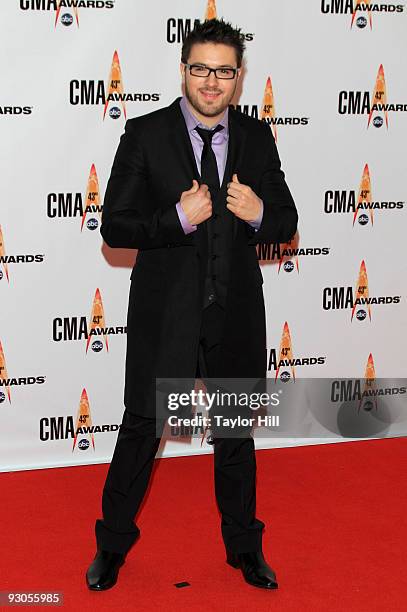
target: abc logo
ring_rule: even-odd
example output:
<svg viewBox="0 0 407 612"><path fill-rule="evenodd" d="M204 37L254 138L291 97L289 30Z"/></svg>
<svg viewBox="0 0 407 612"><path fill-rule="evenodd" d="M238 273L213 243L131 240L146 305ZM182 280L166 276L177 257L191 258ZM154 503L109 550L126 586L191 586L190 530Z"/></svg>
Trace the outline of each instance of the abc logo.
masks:
<svg viewBox="0 0 407 612"><path fill-rule="evenodd" d="M373 407L373 404L371 400L368 400L364 403L363 408L366 411L371 411Z"/></svg>
<svg viewBox="0 0 407 612"><path fill-rule="evenodd" d="M0 281L3 277L3 273L0 269Z"/></svg>
<svg viewBox="0 0 407 612"><path fill-rule="evenodd" d="M4 393L0 391L0 403L4 402L5 400L5 395Z"/></svg>
<svg viewBox="0 0 407 612"><path fill-rule="evenodd" d="M383 123L383 118L381 117L375 117L373 121L373 125L377 128L378 128L382 127Z"/></svg>
<svg viewBox="0 0 407 612"><path fill-rule="evenodd" d="M121 112L119 108L117 107L111 107L109 111L109 116L113 119L117 119L121 116Z"/></svg>
<svg viewBox="0 0 407 612"><path fill-rule="evenodd" d="M92 343L91 347L94 352L100 352L103 348L103 344L100 340L96 340Z"/></svg>
<svg viewBox="0 0 407 612"><path fill-rule="evenodd" d="M361 321L365 319L366 317L366 312L363 310L358 310L356 314L356 318Z"/></svg>
<svg viewBox="0 0 407 612"><path fill-rule="evenodd" d="M357 28L358 27L362 29L365 28L367 24L367 20L364 16L360 16L356 21Z"/></svg>
<svg viewBox="0 0 407 612"><path fill-rule="evenodd" d="M70 26L73 22L73 18L71 14L66 13L61 16L61 23L65 26Z"/></svg>
<svg viewBox="0 0 407 612"><path fill-rule="evenodd" d="M89 218L86 224L86 225L89 230L93 230L97 229L98 225L98 220L94 218Z"/></svg>
<svg viewBox="0 0 407 612"><path fill-rule="evenodd" d="M360 225L365 226L368 222L368 216L364 213L359 216L358 221Z"/></svg>
<svg viewBox="0 0 407 612"><path fill-rule="evenodd" d="M289 381L291 377L290 373L286 371L285 371L281 373L280 378L281 381L284 382L284 383Z"/></svg>
<svg viewBox="0 0 407 612"><path fill-rule="evenodd" d="M283 266L285 271L288 272L292 272L294 269L294 265L292 261L286 261Z"/></svg>
<svg viewBox="0 0 407 612"><path fill-rule="evenodd" d="M81 450L85 450L89 448L89 440L85 439L82 439L78 444L78 448Z"/></svg>

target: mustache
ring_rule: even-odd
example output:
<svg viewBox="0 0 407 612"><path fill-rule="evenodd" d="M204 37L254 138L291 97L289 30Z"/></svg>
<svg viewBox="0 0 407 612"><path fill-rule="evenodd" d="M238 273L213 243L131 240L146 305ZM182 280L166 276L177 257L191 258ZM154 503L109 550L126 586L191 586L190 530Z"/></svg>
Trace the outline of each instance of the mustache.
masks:
<svg viewBox="0 0 407 612"><path fill-rule="evenodd" d="M219 93L219 94L223 93L223 91L218 89L206 88L200 88L200 91L206 93Z"/></svg>

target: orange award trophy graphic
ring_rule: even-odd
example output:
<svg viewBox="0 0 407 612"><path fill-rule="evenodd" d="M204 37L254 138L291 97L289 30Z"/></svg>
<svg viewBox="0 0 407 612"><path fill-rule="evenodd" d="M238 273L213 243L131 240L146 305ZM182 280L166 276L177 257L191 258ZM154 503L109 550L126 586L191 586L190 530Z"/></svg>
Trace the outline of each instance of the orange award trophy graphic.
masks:
<svg viewBox="0 0 407 612"><path fill-rule="evenodd" d="M107 336L102 331L106 328L105 323L104 310L100 291L97 287L95 294L93 302L89 325L88 326L88 336L86 346L86 353L88 352L88 348L92 337L99 334L96 330L100 330L100 334L103 335L105 343L106 349L108 352L108 341ZM96 333L92 333L94 329Z"/></svg>
<svg viewBox="0 0 407 612"><path fill-rule="evenodd" d="M355 20L357 11L358 11L360 7L363 11L363 6L366 7L364 10L368 11L370 27L371 31L372 29L372 16L370 7L371 3L371 0L356 0L356 1L354 5L353 15L352 13L351 27L352 29ZM360 5L363 5L361 8Z"/></svg>
<svg viewBox="0 0 407 612"><path fill-rule="evenodd" d="M362 405L363 405L364 410L369 411L373 408L373 404L377 411L377 399L375 394L376 384L376 379L374 363L373 358L370 352L368 359L365 372L365 377L364 386L361 399L360 400L358 408L358 413ZM369 398L373 394L373 401Z"/></svg>
<svg viewBox="0 0 407 612"><path fill-rule="evenodd" d="M274 99L271 81L271 77L268 77L264 93L263 101L261 109L261 114L260 119L263 120L271 119L275 120L275 110ZM277 142L277 132L276 125L270 122L272 128L275 141Z"/></svg>
<svg viewBox="0 0 407 612"><path fill-rule="evenodd" d="M372 99L371 108L368 120L368 128L372 118L373 112L379 110L382 106L386 123L387 130L388 128L388 111L386 110L387 104L387 98L386 85L383 65L381 64L379 68L373 93ZM379 107L375 109L374 106Z"/></svg>
<svg viewBox="0 0 407 612"><path fill-rule="evenodd" d="M206 20L216 19L217 17L216 4L215 0L208 0L207 7L204 20L205 19Z"/></svg>
<svg viewBox="0 0 407 612"><path fill-rule="evenodd" d="M91 418L89 402L87 394L85 387L82 391L76 421L75 432L73 444L72 451L73 452L75 448L77 440L77 432L79 428L92 428L92 420ZM92 442L93 449L95 450L94 434L89 431L87 434L90 438Z"/></svg>
<svg viewBox="0 0 407 612"><path fill-rule="evenodd" d="M112 95L114 99L114 94L119 94L119 99L121 96L121 103L125 119L126 117L126 111L124 99L124 92L122 76L118 54L115 50L113 57L110 73L109 79L107 85L107 89L106 100L104 109L103 120L105 117L106 113L109 102L109 97Z"/></svg>
<svg viewBox="0 0 407 612"><path fill-rule="evenodd" d="M6 387L8 399L9 399L9 403L11 404L11 398L10 389L8 385L7 386L8 377L5 359L4 353L1 342L0 340L0 381L2 381L2 385L0 387L0 391L3 386Z"/></svg>
<svg viewBox="0 0 407 612"><path fill-rule="evenodd" d="M372 200L371 185L371 181L368 164L365 164L360 186L357 204L354 214L353 221L353 225L354 225L360 211L363 210L363 203L369 204ZM373 211L370 207L370 218L373 227Z"/></svg>
<svg viewBox="0 0 407 612"><path fill-rule="evenodd" d="M281 361L290 360L293 362L294 356L293 358L292 344L289 327L287 322L285 322L283 329L280 345L279 354L275 378L276 383L279 372ZM295 370L293 365L291 365L291 372L295 382Z"/></svg>
<svg viewBox="0 0 407 612"><path fill-rule="evenodd" d="M82 232L88 210L97 210L100 219L101 214L100 209L100 194L99 187L98 178L94 164L92 164L89 175L86 193L85 201L85 205L82 218L81 227Z"/></svg>
<svg viewBox="0 0 407 612"><path fill-rule="evenodd" d="M355 311L357 304L358 298L362 303L364 302L366 303L370 321L371 321L371 310L370 305L368 302L369 295L368 282L367 272L365 262L366 261L362 260L359 272L358 280L356 286L355 293L354 302L352 310L351 320L352 322Z"/></svg>
<svg viewBox="0 0 407 612"><path fill-rule="evenodd" d="M55 26L56 28L57 24L61 9L61 0L57 0L56 15L55 22ZM78 8L75 6L73 6L72 9L74 13L76 20L78 28L79 26L79 19ZM74 4L72 1L71 6Z"/></svg>
<svg viewBox="0 0 407 612"><path fill-rule="evenodd" d="M9 278L8 269L7 263L4 261L5 255L6 257L5 251L4 240L2 230L0 225L0 260L3 266L4 271L8 282L9 282Z"/></svg>

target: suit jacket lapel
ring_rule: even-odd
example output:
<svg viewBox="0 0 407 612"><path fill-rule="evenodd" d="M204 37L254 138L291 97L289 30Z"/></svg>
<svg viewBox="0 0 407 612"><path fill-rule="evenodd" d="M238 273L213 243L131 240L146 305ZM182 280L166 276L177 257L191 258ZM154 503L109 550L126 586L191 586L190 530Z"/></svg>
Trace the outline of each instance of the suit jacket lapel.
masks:
<svg viewBox="0 0 407 612"><path fill-rule="evenodd" d="M246 131L241 125L238 112L231 107L229 109L229 132L228 155L222 186L222 190L225 189L225 198L227 194L226 184L232 180L233 173L236 173L239 177L239 171L243 157L246 138ZM233 215L234 224L233 233L235 238L238 226L238 219Z"/></svg>
<svg viewBox="0 0 407 612"><path fill-rule="evenodd" d="M169 116L170 132L170 145L179 170L183 171L189 189L192 185L192 179L196 179L199 184L201 184L201 178L196 163L195 157L187 127L181 110L179 104L181 98L177 98L168 108L170 112ZM205 224L200 224L197 229L192 235L198 249L198 252L205 260L207 255L207 234Z"/></svg>
<svg viewBox="0 0 407 612"><path fill-rule="evenodd" d="M197 169L196 162L191 142L183 115L179 105L180 98L178 98L168 107L170 111L169 119L170 125L170 143L174 153L176 160L192 183L192 178L194 178L200 183L200 176Z"/></svg>
<svg viewBox="0 0 407 612"><path fill-rule="evenodd" d="M226 178L228 183L234 173L237 173L241 163L244 151L244 147L246 139L246 132L239 120L239 115L231 106L229 109L229 140L227 168L230 172L230 178ZM227 172L225 171L224 181L225 180Z"/></svg>

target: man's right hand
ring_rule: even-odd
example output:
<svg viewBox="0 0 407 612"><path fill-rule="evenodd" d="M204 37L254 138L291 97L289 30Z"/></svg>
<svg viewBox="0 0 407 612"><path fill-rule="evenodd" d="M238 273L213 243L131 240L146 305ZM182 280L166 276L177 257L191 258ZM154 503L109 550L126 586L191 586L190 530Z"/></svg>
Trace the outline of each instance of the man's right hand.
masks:
<svg viewBox="0 0 407 612"><path fill-rule="evenodd" d="M198 225L212 216L212 205L210 192L208 186L204 184L200 185L194 178L193 184L190 190L182 192L180 202L182 208L188 220L191 225Z"/></svg>

